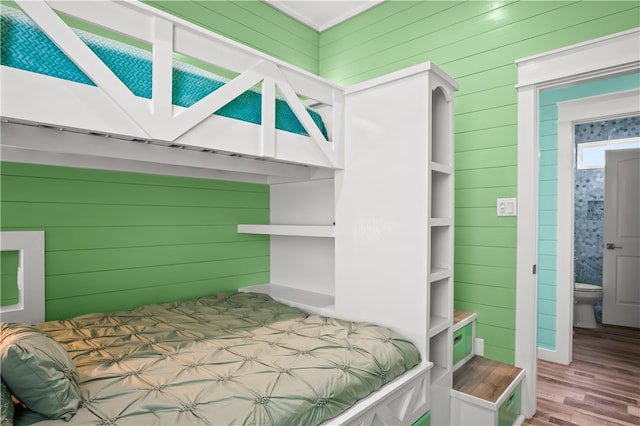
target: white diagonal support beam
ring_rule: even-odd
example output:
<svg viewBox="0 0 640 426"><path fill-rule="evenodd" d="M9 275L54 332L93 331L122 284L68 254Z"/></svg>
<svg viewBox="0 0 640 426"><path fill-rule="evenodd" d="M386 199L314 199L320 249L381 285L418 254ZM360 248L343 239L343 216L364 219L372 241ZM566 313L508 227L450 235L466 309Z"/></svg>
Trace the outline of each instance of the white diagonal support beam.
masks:
<svg viewBox="0 0 640 426"><path fill-rule="evenodd" d="M281 91L287 103L305 129L312 140L313 140L327 160L333 167L338 167L333 144L328 142L312 118L310 114L277 65L267 62L262 62L252 68L265 77L273 79L276 83L277 88ZM267 94L263 92L263 105ZM273 95L274 97L273 102L275 105L275 91Z"/></svg>
<svg viewBox="0 0 640 426"><path fill-rule="evenodd" d="M141 128L146 130L150 127L152 116L145 109L136 108L134 100L135 96L126 86L64 22L44 1L15 0L18 5L47 35L97 86L138 124Z"/></svg>
<svg viewBox="0 0 640 426"><path fill-rule="evenodd" d="M246 91L250 89L265 78L252 68L231 80L193 105L182 111L173 118L171 129L167 129L165 134L153 136L157 138L172 141L176 139Z"/></svg>

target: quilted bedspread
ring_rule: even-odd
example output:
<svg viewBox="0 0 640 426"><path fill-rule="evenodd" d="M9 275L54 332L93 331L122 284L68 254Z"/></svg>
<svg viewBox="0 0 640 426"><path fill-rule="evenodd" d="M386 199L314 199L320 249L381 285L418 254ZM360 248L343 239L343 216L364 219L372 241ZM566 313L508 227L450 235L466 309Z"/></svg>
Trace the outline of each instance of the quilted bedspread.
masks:
<svg viewBox="0 0 640 426"><path fill-rule="evenodd" d="M66 320L41 323L35 326L50 335L68 351L78 370L83 403L70 422L56 421L60 424L137 425L166 424L250 424L273 425L317 424L338 414L418 363L420 354L411 343L387 329L367 323L352 322L310 315L258 293L223 293L211 296L177 303L145 306L135 310L108 314L90 314ZM16 419L16 425L40 419L28 414Z"/></svg>

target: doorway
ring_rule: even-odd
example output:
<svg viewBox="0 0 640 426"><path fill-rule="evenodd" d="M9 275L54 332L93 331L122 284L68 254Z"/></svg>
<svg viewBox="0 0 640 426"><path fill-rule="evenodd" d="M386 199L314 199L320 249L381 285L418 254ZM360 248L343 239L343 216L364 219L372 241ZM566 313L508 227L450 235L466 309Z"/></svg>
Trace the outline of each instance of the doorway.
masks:
<svg viewBox="0 0 640 426"><path fill-rule="evenodd" d="M576 129L580 130L579 126L586 123L586 127L595 122L612 132L616 123L629 123L637 122L637 117L640 113L640 88L603 95L588 97L558 103L558 175L557 216L557 326L556 351L539 351L540 358L567 365L572 361L574 295L573 291L576 274L574 251L575 225L574 221L576 185L575 173L576 169ZM592 207L596 216L599 205L594 197ZM630 126L633 133L628 136L637 136L637 127ZM628 132L615 130L619 136ZM594 139L601 139L597 135Z"/></svg>
<svg viewBox="0 0 640 426"><path fill-rule="evenodd" d="M539 135L542 124L540 117L540 93L546 89L592 82L619 76L632 75L626 88L611 88L599 93L607 93L640 87L638 83L640 40L640 27L515 61L518 68L518 201L516 278L517 282L516 301L516 365L526 369L526 374L522 387L522 409L525 417L531 417L536 412L536 378L538 351L538 283L538 193ZM576 99L575 96L563 99Z"/></svg>

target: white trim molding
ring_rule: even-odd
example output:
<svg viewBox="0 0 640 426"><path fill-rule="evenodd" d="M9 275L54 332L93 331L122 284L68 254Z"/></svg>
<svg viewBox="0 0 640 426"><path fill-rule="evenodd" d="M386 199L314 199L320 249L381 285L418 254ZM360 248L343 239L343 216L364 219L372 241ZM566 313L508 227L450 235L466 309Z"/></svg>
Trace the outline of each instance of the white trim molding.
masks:
<svg viewBox="0 0 640 426"><path fill-rule="evenodd" d="M515 363L526 370L522 391L522 412L527 418L532 417L536 410L535 391L537 348L537 277L533 269L537 262L537 218L538 122L538 104L539 90L630 73L640 71L640 27L515 61L518 68L518 175L517 262L516 321L516 342Z"/></svg>
<svg viewBox="0 0 640 426"><path fill-rule="evenodd" d="M18 303L13 305L0 307L0 321L5 322L11 322L32 323L43 322L45 318L44 252L44 231L1 231L0 236L0 250L5 251L19 251L18 280Z"/></svg>

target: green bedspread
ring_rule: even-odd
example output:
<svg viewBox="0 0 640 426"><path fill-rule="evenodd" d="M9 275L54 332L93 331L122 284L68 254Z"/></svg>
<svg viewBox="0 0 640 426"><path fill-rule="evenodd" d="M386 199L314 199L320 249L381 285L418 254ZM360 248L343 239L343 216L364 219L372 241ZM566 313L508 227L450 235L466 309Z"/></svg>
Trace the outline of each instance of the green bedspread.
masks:
<svg viewBox="0 0 640 426"><path fill-rule="evenodd" d="M36 326L59 342L69 353L78 371L83 402L70 422L56 421L60 424L134 424L139 425L162 424L253 424L274 425L317 424L338 414L419 362L419 353L411 343L387 329L369 324L312 316L257 293L225 293L177 303L145 306L132 311L107 314L91 314L67 320L41 323ZM37 418L28 414L16 418L16 424L29 423Z"/></svg>

